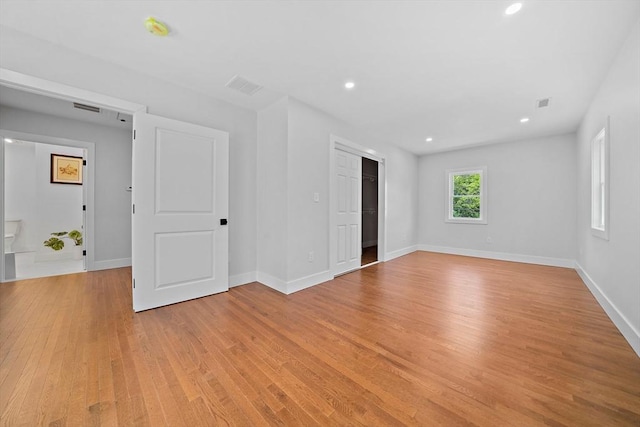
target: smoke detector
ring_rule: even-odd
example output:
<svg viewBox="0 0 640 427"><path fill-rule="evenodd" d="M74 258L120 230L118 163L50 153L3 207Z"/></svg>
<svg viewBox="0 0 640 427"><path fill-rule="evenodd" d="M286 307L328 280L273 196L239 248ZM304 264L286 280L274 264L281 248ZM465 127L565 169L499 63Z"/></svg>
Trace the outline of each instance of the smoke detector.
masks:
<svg viewBox="0 0 640 427"><path fill-rule="evenodd" d="M252 96L257 92L262 89L262 86L252 82L236 74L225 86L231 89L236 90L246 95Z"/></svg>

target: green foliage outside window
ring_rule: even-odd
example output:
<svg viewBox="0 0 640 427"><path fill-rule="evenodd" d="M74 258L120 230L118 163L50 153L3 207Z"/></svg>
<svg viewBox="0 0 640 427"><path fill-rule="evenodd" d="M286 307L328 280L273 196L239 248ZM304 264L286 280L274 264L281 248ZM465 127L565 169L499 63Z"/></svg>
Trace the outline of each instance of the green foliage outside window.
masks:
<svg viewBox="0 0 640 427"><path fill-rule="evenodd" d="M480 199L481 189L480 174L462 174L453 176L453 199L452 214L453 218L480 218Z"/></svg>

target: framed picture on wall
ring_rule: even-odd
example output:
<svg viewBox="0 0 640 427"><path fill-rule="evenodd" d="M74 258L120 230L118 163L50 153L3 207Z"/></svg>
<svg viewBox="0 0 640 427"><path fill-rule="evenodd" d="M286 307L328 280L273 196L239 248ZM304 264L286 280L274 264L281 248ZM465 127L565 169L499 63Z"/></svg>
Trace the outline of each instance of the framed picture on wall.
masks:
<svg viewBox="0 0 640 427"><path fill-rule="evenodd" d="M83 181L83 177L82 173L83 169L83 161L82 157L69 156L51 153L51 177L50 182L60 184L69 184L82 185Z"/></svg>

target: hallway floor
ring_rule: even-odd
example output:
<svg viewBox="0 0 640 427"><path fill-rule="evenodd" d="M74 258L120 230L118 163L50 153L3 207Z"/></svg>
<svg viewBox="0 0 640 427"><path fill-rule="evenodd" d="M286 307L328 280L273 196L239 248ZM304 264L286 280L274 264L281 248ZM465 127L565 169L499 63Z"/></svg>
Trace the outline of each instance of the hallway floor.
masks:
<svg viewBox="0 0 640 427"><path fill-rule="evenodd" d="M16 272L16 280L61 275L73 273L85 272L82 258L79 260L71 259L56 261L35 261L35 252L23 252L15 254Z"/></svg>

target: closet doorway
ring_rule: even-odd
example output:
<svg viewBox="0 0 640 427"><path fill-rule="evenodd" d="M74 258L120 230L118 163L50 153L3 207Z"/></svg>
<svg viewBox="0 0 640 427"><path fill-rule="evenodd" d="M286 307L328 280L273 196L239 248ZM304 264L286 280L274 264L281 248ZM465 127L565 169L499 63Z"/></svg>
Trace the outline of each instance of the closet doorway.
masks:
<svg viewBox="0 0 640 427"><path fill-rule="evenodd" d="M330 221L330 249L331 271L334 276L341 275L384 260L385 248L386 211L385 206L385 167L384 156L372 149L362 146L332 135L330 144L331 152L330 174L332 178L331 185L330 209L332 213Z"/></svg>
<svg viewBox="0 0 640 427"><path fill-rule="evenodd" d="M361 219L362 232L361 241L361 266L369 265L378 261L378 162L367 158L362 158L362 183L361 192L362 196Z"/></svg>

